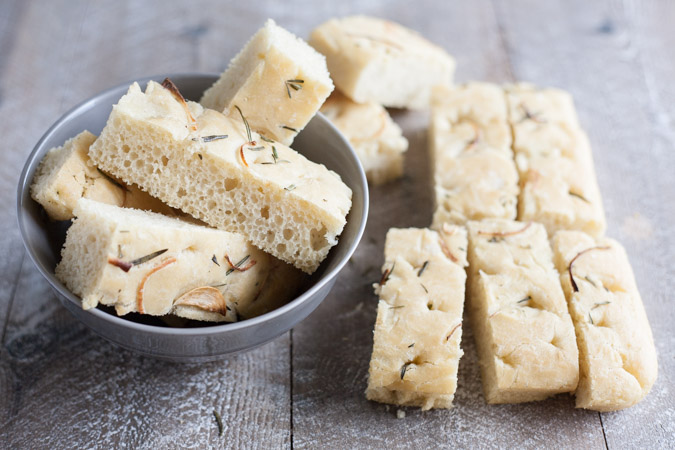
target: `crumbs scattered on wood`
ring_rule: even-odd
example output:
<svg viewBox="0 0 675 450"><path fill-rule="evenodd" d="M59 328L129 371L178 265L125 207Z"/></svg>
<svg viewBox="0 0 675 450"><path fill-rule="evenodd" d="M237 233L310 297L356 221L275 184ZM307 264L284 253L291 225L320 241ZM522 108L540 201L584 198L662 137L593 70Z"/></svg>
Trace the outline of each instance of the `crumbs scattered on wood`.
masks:
<svg viewBox="0 0 675 450"><path fill-rule="evenodd" d="M223 424L221 416L216 410L213 410L213 414L215 418L217 425L218 429L218 433L219 437L222 436L223 432Z"/></svg>

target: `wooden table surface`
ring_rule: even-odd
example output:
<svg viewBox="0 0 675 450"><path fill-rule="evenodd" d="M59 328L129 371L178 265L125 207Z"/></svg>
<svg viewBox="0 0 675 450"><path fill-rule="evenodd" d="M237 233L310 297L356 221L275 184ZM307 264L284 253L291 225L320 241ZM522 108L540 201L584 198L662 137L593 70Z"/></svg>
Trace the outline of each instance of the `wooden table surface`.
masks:
<svg viewBox="0 0 675 450"><path fill-rule="evenodd" d="M0 198L3 213L0 226L0 448L124 447L391 448L485 447L664 448L675 446L675 308L669 299L675 290L675 6L673 1L418 1L189 1L135 2L131 1L3 0L0 4ZM568 89L574 95L581 121L589 133L609 224L607 232L627 246L659 351L660 374L652 391L642 403L625 411L605 414L574 409L573 398L566 395L533 404L486 406L482 397L472 331L465 329L455 408L447 411L406 410L406 418L397 419L396 409L364 400L376 305L371 283L379 278L385 231L390 227L427 226L432 216L425 132L428 118L424 113L395 113L410 142L403 180L371 190L371 211L365 238L325 302L293 331L256 350L217 363L178 365L145 358L111 345L74 320L60 305L25 253L16 223L15 192L20 169L36 141L59 116L77 103L106 88L137 77L168 72L219 72L268 16L302 37L327 18L359 12L391 19L414 28L448 50L458 61L456 80L526 81ZM223 415L224 433L219 437L213 410Z"/></svg>

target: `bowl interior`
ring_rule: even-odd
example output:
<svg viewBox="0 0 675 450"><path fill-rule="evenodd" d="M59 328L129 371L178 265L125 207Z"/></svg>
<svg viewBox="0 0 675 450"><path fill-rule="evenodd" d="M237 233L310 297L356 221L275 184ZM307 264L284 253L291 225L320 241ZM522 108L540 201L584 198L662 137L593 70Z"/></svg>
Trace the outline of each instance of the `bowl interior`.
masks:
<svg viewBox="0 0 675 450"><path fill-rule="evenodd" d="M101 307L87 312L121 325L160 332L181 333L193 333L200 329L210 333L256 326L281 315L290 314L295 307L309 300L334 278L350 257L361 238L366 222L368 206L368 191L365 175L356 155L345 139L324 116L317 114L294 141L293 148L311 160L322 164L338 173L353 192L352 205L345 228L337 244L310 279L303 293L288 304L261 316L237 323L216 325L204 323L195 328L181 329L169 328L156 318L132 314L119 319L110 308ZM81 301L54 277L54 269L60 258L60 252L70 222L50 222L42 207L30 198L29 187L41 159L49 149L58 146L85 129L98 135L104 127L112 107L127 90L131 83L126 83L101 93L77 106L67 113L48 130L35 147L28 159L20 178L18 194L18 218L22 236L29 255L42 274L62 297L79 306ZM218 75L196 74L168 74L188 100L198 101L203 91L216 81ZM143 89L149 80L161 82L166 75L159 75L138 80Z"/></svg>

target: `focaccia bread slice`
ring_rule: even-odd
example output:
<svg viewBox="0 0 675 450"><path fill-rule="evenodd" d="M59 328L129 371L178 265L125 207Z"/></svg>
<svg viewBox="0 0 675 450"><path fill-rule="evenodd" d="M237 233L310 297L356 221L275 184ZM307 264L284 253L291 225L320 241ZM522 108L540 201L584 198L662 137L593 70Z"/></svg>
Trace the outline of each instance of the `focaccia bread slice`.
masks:
<svg viewBox="0 0 675 450"><path fill-rule="evenodd" d="M576 331L580 360L580 379L576 394L576 407L601 411L613 411L629 407L641 401L649 392L657 377L658 367L656 352L649 323L626 252L617 241L607 238L595 239L580 231L560 231L555 234L552 241L556 264Z"/></svg>
<svg viewBox="0 0 675 450"><path fill-rule="evenodd" d="M518 220L533 220L544 224L551 235L556 231L567 229L580 230L595 236L601 236L607 227L600 193L595 174L590 144L586 135L580 126L571 96L567 92L556 89L540 89L528 84L519 84L507 87L510 120L514 138L513 148L520 177L521 193L519 199Z"/></svg>
<svg viewBox="0 0 675 450"><path fill-rule="evenodd" d="M400 177L403 173L404 152L408 149L408 141L402 134L400 127L394 122L385 108L378 104L373 102L358 104L336 90L322 106L321 111L346 137L356 152L364 168L368 181L375 185L382 184Z"/></svg>
<svg viewBox="0 0 675 450"><path fill-rule="evenodd" d="M464 294L467 238L465 228L446 225L440 232L424 229L389 229L386 239L382 281L374 286L380 297L366 395L368 399L384 403L420 407L424 410L451 407L457 384L458 363L463 353L460 348Z"/></svg>
<svg viewBox="0 0 675 450"><path fill-rule="evenodd" d="M125 186L96 168L90 160L87 153L96 136L86 130L76 136L66 141L63 146L51 149L43 158L36 172L30 190L32 198L44 207L51 220L69 220L73 218L73 211L79 198L86 198L110 204L154 211L174 216L176 211L134 186Z"/></svg>
<svg viewBox="0 0 675 450"><path fill-rule="evenodd" d="M235 105L243 110L252 129L268 137L289 146L298 132L302 130L319 109L334 88L333 83L327 69L325 58L304 41L276 24L270 18L261 29L257 31L212 87L205 91L200 102L204 107L223 112L228 115L236 114Z"/></svg>
<svg viewBox="0 0 675 450"><path fill-rule="evenodd" d="M479 220L487 218L515 219L518 190L518 177L511 149L511 134L508 122L505 96L502 87L487 83L474 82L455 87L437 86L433 90L431 102L432 108L428 139L434 175L435 207L433 227L438 228L445 222L462 224L469 220Z"/></svg>
<svg viewBox="0 0 675 450"><path fill-rule="evenodd" d="M144 94L135 82L115 106L101 135L90 148L90 157L101 168L127 182L135 183L169 205L184 211L214 227L243 234L257 247L309 273L313 272L335 244L346 223L346 216L351 206L351 191L336 173L281 144L262 140L256 132L247 133L248 129L243 121L230 118L192 102L185 102L157 83L150 81Z"/></svg>
<svg viewBox="0 0 675 450"><path fill-rule="evenodd" d="M558 279L545 229L541 224L518 222L500 219L468 222L469 238L468 258L469 262L468 302L467 306L475 336L478 351L484 395L487 403L514 403L541 400L558 393L575 391L579 376L578 353L574 329Z"/></svg>
<svg viewBox="0 0 675 450"><path fill-rule="evenodd" d="M55 269L56 277L75 294L81 297L83 309L93 308L100 304L114 306L119 315L135 312L158 316L172 314L193 319L211 321L235 321L239 318L250 318L290 300L301 282L301 273L293 267L278 260L249 244L242 235L191 224L159 214L109 205L82 198L75 209L76 218L68 231L62 253L62 259Z"/></svg>
<svg viewBox="0 0 675 450"><path fill-rule="evenodd" d="M421 109L428 107L431 88L438 84L451 84L455 67L455 61L445 50L433 44L415 32L396 23L382 19L364 16L352 16L329 20L312 31L308 42L326 57L329 71L334 82L341 91L357 103L374 102L389 107Z"/></svg>

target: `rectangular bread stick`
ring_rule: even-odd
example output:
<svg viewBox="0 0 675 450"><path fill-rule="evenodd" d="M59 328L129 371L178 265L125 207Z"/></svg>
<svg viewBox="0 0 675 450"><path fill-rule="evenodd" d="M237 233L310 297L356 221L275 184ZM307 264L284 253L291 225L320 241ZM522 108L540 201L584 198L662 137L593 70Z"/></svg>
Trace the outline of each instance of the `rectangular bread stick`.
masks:
<svg viewBox="0 0 675 450"><path fill-rule="evenodd" d="M302 279L301 272L254 247L241 235L192 224L155 213L119 207L81 198L74 211L76 218L68 231L62 254L62 259L54 273L72 292L81 297L83 309L95 308L99 303L115 307L118 314L123 315L131 312L159 316L170 314L192 319L221 322L253 317L282 305L293 296Z"/></svg>
<svg viewBox="0 0 675 450"><path fill-rule="evenodd" d="M372 184L382 184L402 176L403 170L404 153L408 147L408 141L402 134L400 127L394 122L385 108L377 103L358 103L354 102L339 92L334 92L322 107L321 111L346 137L356 152L364 168L368 181Z"/></svg>
<svg viewBox="0 0 675 450"><path fill-rule="evenodd" d="M641 401L649 392L657 377L657 358L649 322L625 250L617 241L607 238L595 239L582 232L572 231L558 231L552 239L555 261L576 330L580 364L580 379L576 394L576 407L601 411L613 411L629 407Z"/></svg>
<svg viewBox="0 0 675 450"><path fill-rule="evenodd" d="M475 82L455 87L436 86L432 93L432 108L429 141L434 177L435 199L436 206L432 225L437 228L446 222L462 224L469 220L480 220L486 218L515 219L518 190L518 178L511 149L511 134L507 119L506 101L502 88L493 84Z"/></svg>
<svg viewBox="0 0 675 450"><path fill-rule="evenodd" d="M514 403L541 400L558 393L575 391L579 375L578 354L573 326L552 258L552 254L544 227L540 224L492 219L478 222L468 221L469 246L468 295L467 307L478 349L484 394L487 403Z"/></svg>
<svg viewBox="0 0 675 450"><path fill-rule="evenodd" d="M316 113L334 88L326 64L325 58L301 39L279 26L269 18L230 63L215 84L205 92L200 102L204 107L237 117L236 105L246 111L248 121L252 129L271 139L290 146L298 132L302 130Z"/></svg>
<svg viewBox="0 0 675 450"><path fill-rule="evenodd" d="M245 122L202 107L197 103L185 102L179 94L154 82L149 82L145 94L135 82L113 109L106 126L89 151L90 158L101 168L129 183L135 183L155 197L217 228L243 234L256 246L308 273L313 272L335 244L346 223L346 215L351 206L351 191L335 172L311 161L283 144L263 139L247 127Z"/></svg>
<svg viewBox="0 0 675 450"><path fill-rule="evenodd" d="M544 224L549 234L565 229L580 230L595 236L601 236L606 228L603 206L595 174L589 141L579 124L571 96L566 92L556 89L540 89L527 84L518 84L506 88L509 108L509 118L513 131L514 140L513 147L520 178L521 190L518 205L518 219L525 221L533 220Z"/></svg>
<svg viewBox="0 0 675 450"><path fill-rule="evenodd" d="M382 281L374 286L380 297L366 395L368 399L384 403L420 407L424 410L451 407L457 384L458 363L463 352L460 348L465 279L466 251L466 229L455 226L446 226L439 232L426 229L390 229L386 239Z"/></svg>
<svg viewBox="0 0 675 450"><path fill-rule="evenodd" d="M320 25L311 32L309 43L326 57L329 72L337 87L346 95L357 103L374 102L387 107L423 109L428 107L431 88L438 84L451 84L456 62L446 51L430 42L417 33L397 23L378 18L365 16L351 16L337 19L332 19Z"/></svg>

